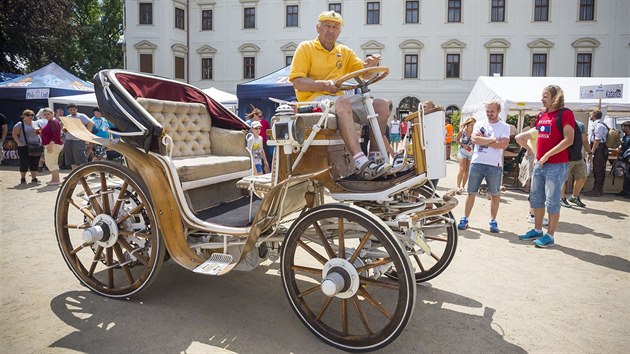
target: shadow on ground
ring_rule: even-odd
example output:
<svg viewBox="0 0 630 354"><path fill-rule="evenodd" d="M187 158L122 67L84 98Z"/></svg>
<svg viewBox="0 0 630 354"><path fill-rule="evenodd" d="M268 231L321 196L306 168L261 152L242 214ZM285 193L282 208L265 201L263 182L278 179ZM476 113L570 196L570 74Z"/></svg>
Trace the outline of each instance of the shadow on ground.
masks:
<svg viewBox="0 0 630 354"><path fill-rule="evenodd" d="M262 267L250 272L234 272L222 277L211 277L195 274L168 262L156 281L147 290L132 299L114 300L99 296L87 290L66 292L52 299L51 308L57 317L77 330L51 344L52 348L62 348L91 353L147 352L246 352L269 353L340 352L315 338L299 320L290 308L275 269ZM493 323L494 309L485 307L475 300L425 285L418 286L417 301L414 314L405 331L381 352L466 352L474 348L478 352L498 352L525 353L523 349L504 340L501 327Z"/></svg>

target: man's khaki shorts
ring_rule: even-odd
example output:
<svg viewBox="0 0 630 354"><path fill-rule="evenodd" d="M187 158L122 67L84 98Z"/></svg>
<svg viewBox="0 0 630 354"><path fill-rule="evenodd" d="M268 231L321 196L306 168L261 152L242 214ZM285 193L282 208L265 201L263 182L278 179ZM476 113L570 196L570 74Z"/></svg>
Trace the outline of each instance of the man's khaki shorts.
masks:
<svg viewBox="0 0 630 354"><path fill-rule="evenodd" d="M347 97L351 104L353 115L353 121L358 124L363 125L368 125L369 123L367 117L368 113L365 104L365 100L362 95L354 94L355 95L341 96L320 96L315 99L315 101L323 101L324 99L328 99L332 101L336 101L339 97ZM333 110L334 113L334 107Z"/></svg>
<svg viewBox="0 0 630 354"><path fill-rule="evenodd" d="M586 169L586 165L585 160L581 159L577 161L571 161L568 163L567 172L567 176L573 175L575 179L585 179L587 178Z"/></svg>

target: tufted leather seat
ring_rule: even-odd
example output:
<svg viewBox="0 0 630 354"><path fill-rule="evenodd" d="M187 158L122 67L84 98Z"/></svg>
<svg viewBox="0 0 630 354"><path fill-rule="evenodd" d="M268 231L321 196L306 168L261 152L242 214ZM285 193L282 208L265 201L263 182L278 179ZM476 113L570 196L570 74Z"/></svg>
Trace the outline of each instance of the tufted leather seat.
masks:
<svg viewBox="0 0 630 354"><path fill-rule="evenodd" d="M250 156L246 148L245 132L212 127L211 117L203 104L168 101L143 98L138 98L137 102L163 126L163 131L173 139L173 146L171 160L176 169L184 190L232 179L244 177L251 174L251 163Z"/></svg>

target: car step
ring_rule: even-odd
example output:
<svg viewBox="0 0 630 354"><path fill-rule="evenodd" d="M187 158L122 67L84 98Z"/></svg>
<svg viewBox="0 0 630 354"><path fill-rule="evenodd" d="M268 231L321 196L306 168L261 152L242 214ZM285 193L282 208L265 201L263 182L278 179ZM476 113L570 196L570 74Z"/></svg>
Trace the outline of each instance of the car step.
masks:
<svg viewBox="0 0 630 354"><path fill-rule="evenodd" d="M193 271L197 273L209 275L216 275L218 274L233 261L233 256L229 254L221 253L213 253L207 261L196 267Z"/></svg>

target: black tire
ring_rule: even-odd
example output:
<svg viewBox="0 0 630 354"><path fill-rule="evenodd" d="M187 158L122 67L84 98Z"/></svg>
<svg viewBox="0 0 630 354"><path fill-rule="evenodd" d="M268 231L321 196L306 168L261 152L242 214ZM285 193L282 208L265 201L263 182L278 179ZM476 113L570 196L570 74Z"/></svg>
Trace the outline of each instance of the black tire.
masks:
<svg viewBox="0 0 630 354"><path fill-rule="evenodd" d="M165 258L165 246L160 235L152 204L141 179L127 167L108 161L101 160L82 165L70 173L62 185L57 197L55 211L55 229L59 248L68 266L82 284L97 294L113 298L127 297L136 294L147 287L157 275ZM117 226L112 227L111 238L96 242L85 242L82 236L85 228L98 224L102 226L105 220Z"/></svg>
<svg viewBox="0 0 630 354"><path fill-rule="evenodd" d="M346 351L370 351L384 347L397 338L405 328L414 309L416 288L408 257L394 234L381 220L364 209L344 204L326 204L312 209L293 223L283 246L281 268L282 282L290 305L307 328L327 344ZM323 272L335 268L333 262L345 262L351 272L346 279L350 288L341 293L329 296L323 293L321 286L324 277ZM402 276L392 279L383 276L386 270L394 266ZM356 249L367 251L360 254ZM377 267L378 262L382 263L381 267Z"/></svg>

